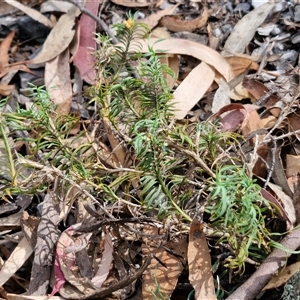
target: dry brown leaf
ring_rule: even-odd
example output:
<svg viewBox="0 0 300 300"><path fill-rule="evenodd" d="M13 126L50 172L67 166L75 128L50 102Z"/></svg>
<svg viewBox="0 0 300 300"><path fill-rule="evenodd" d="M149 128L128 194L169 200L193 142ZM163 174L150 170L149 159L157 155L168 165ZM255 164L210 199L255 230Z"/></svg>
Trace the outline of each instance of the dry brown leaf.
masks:
<svg viewBox="0 0 300 300"><path fill-rule="evenodd" d="M172 101L175 112L174 116L177 119L183 119L186 115L198 102L201 99L213 82L215 75L215 71L210 66L203 62L202 62L188 74L188 75L174 92Z"/></svg>
<svg viewBox="0 0 300 300"><path fill-rule="evenodd" d="M292 276L300 270L300 262L297 262L293 264L285 267L283 269L278 275L275 275L263 289L263 291L271 289L274 289L279 287L286 283Z"/></svg>
<svg viewBox="0 0 300 300"><path fill-rule="evenodd" d="M2 42L0 46L0 73L2 78L5 75L1 75L6 72L6 66L8 65L9 61L9 55L8 53L12 42L15 35L15 31L11 31Z"/></svg>
<svg viewBox="0 0 300 300"><path fill-rule="evenodd" d="M7 296L7 300L45 300L45 298L46 296L40 296L28 295L10 294L8 292ZM65 298L58 296L47 296L47 297L46 300L65 300Z"/></svg>
<svg viewBox="0 0 300 300"><path fill-rule="evenodd" d="M186 259L187 245L186 237L178 237L176 240L165 243L162 247L157 245L156 239L153 240L145 237L142 247L143 254L145 257L151 253L158 259L153 258L151 262L143 276L143 286L142 288L143 300L151 300L155 299L155 292L159 283L159 292L163 299L169 299L175 289L179 276L183 269L183 264L178 257L180 256ZM143 232L154 236L160 234L157 227L149 225L144 228ZM178 255L177 257L164 249L169 249Z"/></svg>
<svg viewBox="0 0 300 300"><path fill-rule="evenodd" d="M161 18L167 15L171 15L180 4L181 3L179 3L175 5L166 9L162 10L152 14L147 17L143 19L138 21L139 22L143 23L148 25L149 29L152 29L157 25Z"/></svg>
<svg viewBox="0 0 300 300"><path fill-rule="evenodd" d="M287 121L289 132L293 132L299 130L300 128L300 109L297 109L296 111L292 113L287 116ZM298 133L294 135L296 136L299 141L300 139L300 134Z"/></svg>
<svg viewBox="0 0 300 300"><path fill-rule="evenodd" d="M139 45L142 52L147 53L149 50L149 44L156 52L161 51L165 53L188 55L192 56L204 62L213 67L225 78L227 82L233 78L233 74L230 66L226 60L216 51L204 45L194 42L182 39L178 39L174 38L162 40L153 38L148 39L150 40L137 40L137 45Z"/></svg>
<svg viewBox="0 0 300 300"><path fill-rule="evenodd" d="M114 3L118 5L129 7L144 7L156 5L158 1L154 1L148 2L145 0L140 0L136 1L132 0L110 0Z"/></svg>
<svg viewBox="0 0 300 300"><path fill-rule="evenodd" d="M70 44L74 36L75 32L74 28L77 9L77 7L73 7L68 13L61 16L57 23L51 31L46 40L44 44L42 49L36 57L31 60L19 62L11 65L12 66L22 64L35 64L44 63L50 60L55 58L67 48Z"/></svg>
<svg viewBox="0 0 300 300"><path fill-rule="evenodd" d="M14 88L14 85L9 85L0 83L0 95L5 96L6 96L10 95Z"/></svg>
<svg viewBox="0 0 300 300"><path fill-rule="evenodd" d="M281 204L279 200L278 200L269 192L266 189L262 188L261 191L261 195L267 200L272 203L275 207L275 214L277 214L281 217L291 225L293 225L293 224L286 212Z"/></svg>
<svg viewBox="0 0 300 300"><path fill-rule="evenodd" d="M248 45L252 39L255 33L257 28L263 23L269 13L276 4L277 3L265 3L258 8L245 15L235 26L233 30L227 40L224 46L224 50L233 53L243 53L245 49Z"/></svg>
<svg viewBox="0 0 300 300"><path fill-rule="evenodd" d="M214 280L212 274L211 259L207 242L206 237L203 230L203 226L200 221L194 219L191 224L189 237L188 252L189 279L190 283L191 283L195 290L195 299L198 300L208 299L211 300L217 299L215 293Z"/></svg>
<svg viewBox="0 0 300 300"><path fill-rule="evenodd" d="M10 5L15 6L13 7L17 8L22 11L30 17L35 20L50 28L54 27L53 26L52 22L47 17L42 14L37 10L29 7L17 1L13 0L3 0L5 1Z"/></svg>
<svg viewBox="0 0 300 300"><path fill-rule="evenodd" d="M53 60L47 62L45 66L45 85L51 99L54 104L57 105L56 111L58 115L65 115L69 114L71 106L72 98L72 88L70 76L69 56L69 52L70 51L66 50Z"/></svg>
<svg viewBox="0 0 300 300"><path fill-rule="evenodd" d="M287 154L286 157L286 174L287 178L288 178L299 172L300 172L300 156L298 155L293 155Z"/></svg>
<svg viewBox="0 0 300 300"><path fill-rule="evenodd" d="M212 104L212 113L216 113L218 111L223 107L231 103L230 96L229 98L230 93L230 89L227 83L221 78L219 83L219 87L218 89L215 93Z"/></svg>
<svg viewBox="0 0 300 300"><path fill-rule="evenodd" d="M41 13L50 12L60 12L67 13L70 9L74 7L74 4L65 1L57 0L47 0L47 1L42 3L40 7L40 11ZM78 16L81 12L79 8L77 8L77 11L76 16Z"/></svg>
<svg viewBox="0 0 300 300"><path fill-rule="evenodd" d="M292 198L285 193L280 186L277 185L269 182L268 185L268 186L275 194L281 203L291 223L291 224L295 224L296 220L296 216L295 207L294 207Z"/></svg>
<svg viewBox="0 0 300 300"><path fill-rule="evenodd" d="M164 76L169 87L169 88L173 88L176 82L179 72L179 59L177 55L173 54L167 54L160 57L161 64L162 63L168 66L174 72L174 76L165 73ZM161 27L157 27L152 31L151 36L151 37L163 39L164 38L170 38L170 34L166 31L166 29Z"/></svg>
<svg viewBox="0 0 300 300"><path fill-rule="evenodd" d="M249 99L249 98L253 101L251 102L255 102L255 99L251 93L244 87L243 86L242 82L235 87L235 88L230 91L230 97L231 99L239 101L245 99Z"/></svg>
<svg viewBox="0 0 300 300"><path fill-rule="evenodd" d="M209 16L208 14L208 10L205 6L202 13L196 18L192 20L182 20L181 16L177 15L173 16L164 16L159 22L161 26L165 27L171 31L176 32L180 32L184 31L191 32L206 25Z"/></svg>
<svg viewBox="0 0 300 300"><path fill-rule="evenodd" d="M1 286L11 278L17 271L23 265L33 252L33 250L30 244L24 236L17 246L6 261L5 262L0 271L0 286Z"/></svg>
<svg viewBox="0 0 300 300"><path fill-rule="evenodd" d="M232 69L234 76L237 76L242 73L246 70L248 69L251 70L258 70L259 67L258 64L249 58L235 56L231 56L229 57L225 57L226 60L230 65Z"/></svg>

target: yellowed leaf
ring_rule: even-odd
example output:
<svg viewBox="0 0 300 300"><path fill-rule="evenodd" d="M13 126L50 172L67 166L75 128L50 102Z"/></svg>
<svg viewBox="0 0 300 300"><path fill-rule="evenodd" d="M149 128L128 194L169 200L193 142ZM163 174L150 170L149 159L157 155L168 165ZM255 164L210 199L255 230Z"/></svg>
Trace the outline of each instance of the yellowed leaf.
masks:
<svg viewBox="0 0 300 300"><path fill-rule="evenodd" d="M287 178L288 178L299 172L300 172L300 156L298 155L293 155L287 154L286 157L286 174Z"/></svg>
<svg viewBox="0 0 300 300"><path fill-rule="evenodd" d="M205 234L203 230L203 226L200 221L194 219L191 224L189 237L188 252L189 279L190 283L191 283L195 290L195 300L202 300L207 299L212 300L217 299L215 292L214 282L212 274L211 259L207 242Z"/></svg>

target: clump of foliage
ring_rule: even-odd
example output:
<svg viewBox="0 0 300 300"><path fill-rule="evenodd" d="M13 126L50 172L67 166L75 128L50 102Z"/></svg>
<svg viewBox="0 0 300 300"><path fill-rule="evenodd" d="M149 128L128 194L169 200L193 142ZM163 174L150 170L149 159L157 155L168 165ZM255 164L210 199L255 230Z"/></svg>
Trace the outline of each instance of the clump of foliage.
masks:
<svg viewBox="0 0 300 300"><path fill-rule="evenodd" d="M35 100L32 109L24 109L18 106L14 112L8 109L8 101L2 101L0 131L4 144L4 154L8 156L8 178L2 178L1 183L4 187L2 196L7 198L18 193L36 193L46 189L45 180L41 180L42 165L52 169L69 185L83 183L94 191L95 200L111 203L122 198L140 205L141 213L153 213L161 219L173 214L180 220L191 221L200 206L205 205L212 228L223 235L219 242L229 245L232 250L232 256L228 261L228 266L233 269L241 269L249 256L249 248L255 246L269 250L270 235L265 226L265 217L269 206L259 193L259 186L248 177L246 169L236 153L239 137L235 134L222 131L220 124L207 121L181 124L175 121L172 103L172 92L165 79L166 74L173 75L172 71L160 61L160 57L151 47L143 55L135 38L145 37L148 33L147 27L135 21L135 16L128 15L128 20L123 24L116 25L120 45L113 45L107 37L97 35L97 41L102 47L95 53L99 82L88 91L92 102L97 109L94 119L102 124L106 131L110 131L119 142L118 146L131 155L119 166L109 165L97 151L94 140L84 143L79 147L72 146L80 137L73 138L70 131L79 121L76 116L55 116L55 108L43 88L32 88L32 95ZM26 167L30 175L23 175L24 160L20 163L21 154L13 150L8 142L7 131L27 147ZM86 129L82 136L90 136ZM46 182L52 180L48 173ZM101 193L101 200L95 196Z"/></svg>

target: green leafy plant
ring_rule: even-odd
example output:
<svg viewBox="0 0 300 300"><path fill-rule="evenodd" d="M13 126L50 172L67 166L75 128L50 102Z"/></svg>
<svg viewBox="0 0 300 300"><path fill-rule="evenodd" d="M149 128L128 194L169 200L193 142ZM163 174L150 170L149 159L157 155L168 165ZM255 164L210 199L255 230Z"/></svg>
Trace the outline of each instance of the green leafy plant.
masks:
<svg viewBox="0 0 300 300"><path fill-rule="evenodd" d="M271 209L260 195L258 185L247 176L247 171L237 151L240 137L236 134L224 132L218 122L193 122L179 123L174 120L174 109L172 103L172 92L164 77L174 74L166 65L162 64L160 58L151 47L143 54L136 39L145 37L149 31L145 25L137 23L134 15L128 14L127 22L116 25L119 41L119 45L113 45L107 37L97 35L97 41L101 46L101 50L95 52L96 65L99 81L91 87L88 94L95 110L90 126L98 126L102 132L97 138L91 139L89 130L83 130L81 135L73 137L70 130L81 121L75 116L57 116L55 108L43 87L32 87L31 94L34 101L33 105L29 110L17 105L16 111L8 110L9 100L1 102L1 120L0 129L9 172L9 180L0 179L5 186L3 197L21 193L33 193L44 191L47 186L43 177L48 171L61 179L67 187L85 185L93 192L88 195L95 201L110 203L118 200L131 201L138 205L141 213L151 213L161 219L174 214L180 222L191 221L200 205L206 205L206 212L209 216L208 223L216 231L225 234L218 242L228 245L232 251L232 257L227 260L228 267L241 270L255 245L268 251L271 244L271 237L265 225L265 217ZM122 163L118 162L114 165L98 151L99 141L114 155L117 147L122 147L128 156ZM13 149L9 142L10 136L26 145L26 158ZM112 136L119 143L116 147L111 145L108 136ZM73 144L82 137L86 138L79 148ZM29 176L23 174L25 168L29 169ZM46 182L55 181L48 176ZM82 189L81 193L89 194Z"/></svg>

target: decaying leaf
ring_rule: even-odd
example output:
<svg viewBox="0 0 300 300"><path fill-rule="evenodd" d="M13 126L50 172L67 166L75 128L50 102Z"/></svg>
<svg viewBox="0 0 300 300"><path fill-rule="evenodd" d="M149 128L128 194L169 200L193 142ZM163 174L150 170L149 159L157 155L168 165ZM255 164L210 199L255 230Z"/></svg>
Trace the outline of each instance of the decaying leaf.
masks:
<svg viewBox="0 0 300 300"><path fill-rule="evenodd" d="M212 300L217 299L215 293L214 280L212 274L211 259L207 242L206 237L203 230L203 226L200 221L194 219L191 224L189 237L188 252L189 279L195 290L195 299L198 300L208 299Z"/></svg>
<svg viewBox="0 0 300 300"><path fill-rule="evenodd" d="M15 86L13 85L9 85L0 83L0 95L5 96L7 96L11 94Z"/></svg>

